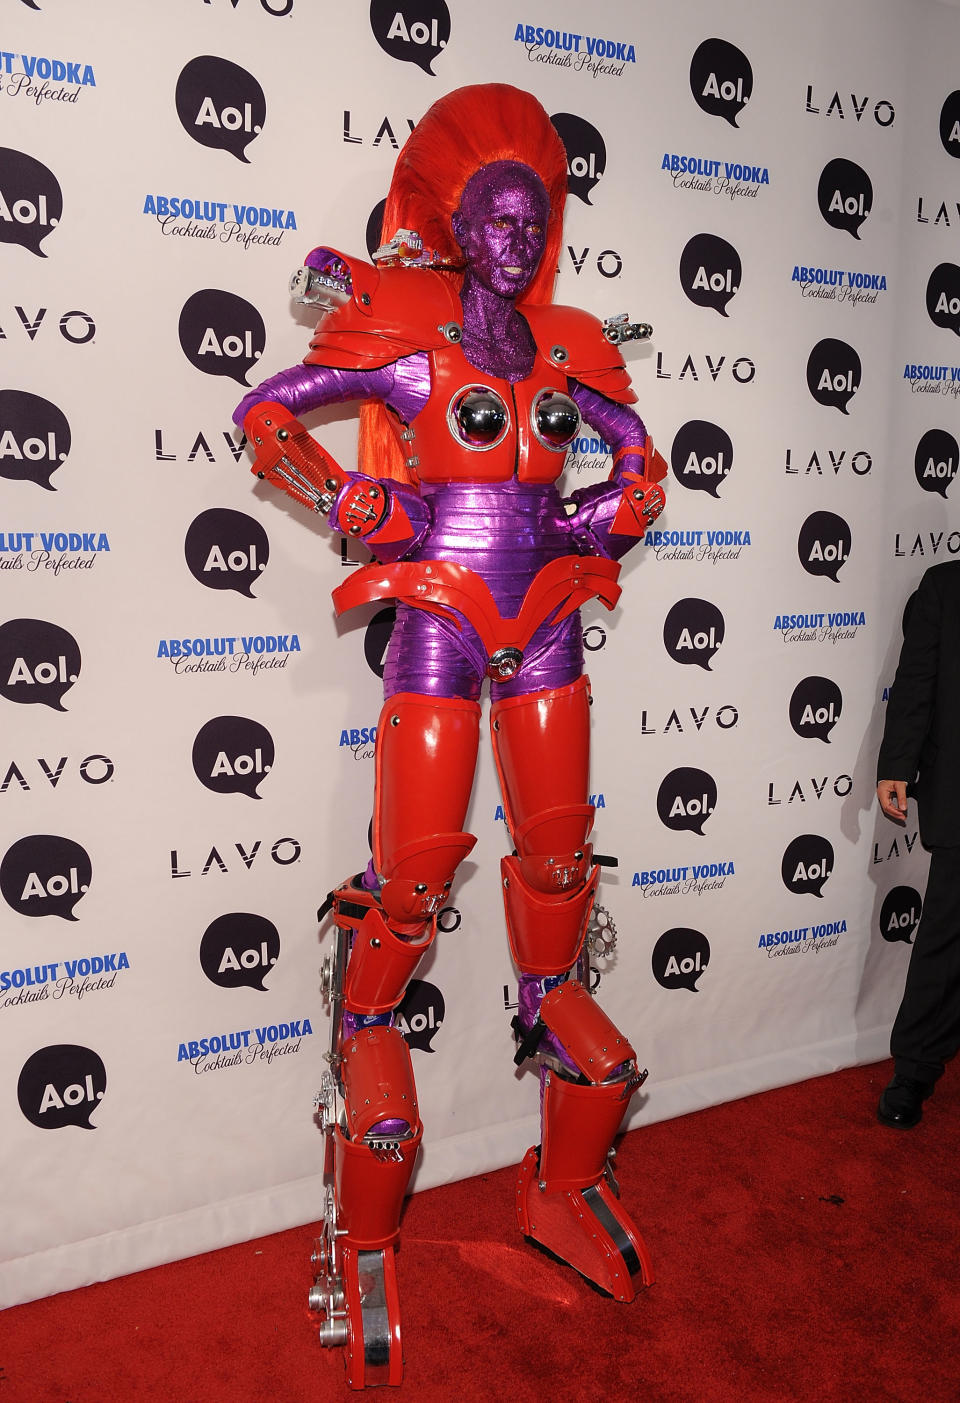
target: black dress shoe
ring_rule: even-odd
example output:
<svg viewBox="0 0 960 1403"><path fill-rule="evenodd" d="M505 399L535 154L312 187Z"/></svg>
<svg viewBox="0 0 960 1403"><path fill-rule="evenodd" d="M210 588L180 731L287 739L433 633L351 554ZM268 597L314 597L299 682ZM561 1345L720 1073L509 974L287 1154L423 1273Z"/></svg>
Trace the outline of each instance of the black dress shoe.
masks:
<svg viewBox="0 0 960 1403"><path fill-rule="evenodd" d="M878 1121L888 1126L906 1129L912 1128L922 1119L922 1103L933 1093L933 1085L896 1073L881 1095L877 1110Z"/></svg>

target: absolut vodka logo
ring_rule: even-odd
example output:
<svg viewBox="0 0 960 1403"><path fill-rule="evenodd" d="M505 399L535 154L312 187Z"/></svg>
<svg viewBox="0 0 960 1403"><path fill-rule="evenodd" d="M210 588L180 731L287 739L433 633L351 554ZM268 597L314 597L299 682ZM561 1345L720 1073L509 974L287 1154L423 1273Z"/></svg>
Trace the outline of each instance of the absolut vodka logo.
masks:
<svg viewBox="0 0 960 1403"><path fill-rule="evenodd" d="M861 226L872 210L873 196L872 182L866 171L854 162L840 157L827 163L820 176L817 193L818 205L823 219L833 228L846 232L859 241Z"/></svg>
<svg viewBox="0 0 960 1403"><path fill-rule="evenodd" d="M27 154L10 148L0 147L0 243L17 244L40 257L47 257L40 244L60 222L63 210L62 192L57 178L42 162Z"/></svg>
<svg viewBox="0 0 960 1403"><path fill-rule="evenodd" d="M175 100L177 114L183 128L193 140L209 148L227 151L243 163L248 163L246 148L261 132L266 119L266 101L263 89L255 77L237 64L217 56L205 55L194 59L185 65L177 80Z"/></svg>
<svg viewBox="0 0 960 1403"><path fill-rule="evenodd" d="M700 44L692 57L689 76L691 92L696 103L708 115L720 117L734 127L738 126L737 119L752 95L753 75L751 64L745 54L731 42L718 38L710 38Z"/></svg>
<svg viewBox="0 0 960 1403"><path fill-rule="evenodd" d="M9 389L0 391L0 477L14 481L30 481L50 492L56 490L49 481L52 475L66 459L71 449L72 438L69 424L63 412L49 400L26 391Z"/></svg>
<svg viewBox="0 0 960 1403"><path fill-rule="evenodd" d="M590 194L605 171L606 161L606 149L603 137L593 124L577 114L562 112L551 115L551 120L563 143L567 158L568 182L568 192L590 206Z"/></svg>
<svg viewBox="0 0 960 1403"><path fill-rule="evenodd" d="M450 14L445 0L370 0L370 23L374 38L383 51L397 61L414 64L431 76L436 76L431 65L448 44L451 32Z"/></svg>

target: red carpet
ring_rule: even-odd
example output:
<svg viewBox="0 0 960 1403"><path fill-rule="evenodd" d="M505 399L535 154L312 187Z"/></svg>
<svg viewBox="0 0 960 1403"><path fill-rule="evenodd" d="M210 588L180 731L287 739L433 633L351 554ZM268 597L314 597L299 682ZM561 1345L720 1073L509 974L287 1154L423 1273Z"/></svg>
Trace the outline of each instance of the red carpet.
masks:
<svg viewBox="0 0 960 1403"><path fill-rule="evenodd" d="M617 1163L626 1202L644 1231L659 1279L631 1305L615 1304L519 1239L512 1225L513 1170L418 1194L407 1205L398 1265L407 1363L403 1387L370 1395L435 1403L650 1400L654 1403L852 1403L956 1403L960 1400L958 1246L960 1215L960 1072L951 1067L914 1132L893 1131L877 1124L873 1107L891 1071L888 1063L850 1070L635 1131L623 1139ZM312 1229L304 1228L4 1312L0 1361L0 1403L318 1403L360 1396L345 1389L341 1353L320 1348L306 1308Z"/></svg>

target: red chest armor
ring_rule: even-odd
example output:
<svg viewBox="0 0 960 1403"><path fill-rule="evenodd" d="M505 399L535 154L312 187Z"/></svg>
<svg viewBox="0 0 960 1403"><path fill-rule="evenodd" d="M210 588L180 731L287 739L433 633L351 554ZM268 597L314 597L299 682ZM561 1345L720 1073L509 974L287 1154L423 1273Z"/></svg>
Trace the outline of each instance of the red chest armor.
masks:
<svg viewBox="0 0 960 1403"><path fill-rule="evenodd" d="M563 469L566 445L575 434L578 423L575 407L567 397L567 378L563 371L547 363L538 354L531 375L514 383L480 372L467 361L459 345L450 345L428 352L431 366L431 392L428 402L406 430L398 420L394 427L406 458L414 457L417 476L423 482L518 480L531 483L554 483ZM568 441L551 444L542 431L545 409L550 405L569 406L571 432L557 436Z"/></svg>

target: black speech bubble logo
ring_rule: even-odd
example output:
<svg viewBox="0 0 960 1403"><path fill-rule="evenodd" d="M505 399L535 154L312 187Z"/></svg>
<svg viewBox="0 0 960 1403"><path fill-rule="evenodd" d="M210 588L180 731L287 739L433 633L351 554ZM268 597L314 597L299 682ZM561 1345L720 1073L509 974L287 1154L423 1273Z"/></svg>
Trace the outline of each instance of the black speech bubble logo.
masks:
<svg viewBox="0 0 960 1403"><path fill-rule="evenodd" d="M76 921L74 908L88 890L92 879L92 865L88 854L78 842L57 835L35 834L20 839L10 847L0 862L0 891L9 906L20 914L31 917L58 916L65 920Z"/></svg>
<svg viewBox="0 0 960 1403"><path fill-rule="evenodd" d="M391 605L375 614L368 624L364 635L364 654L368 667L382 680L384 673L386 652L396 621L396 607Z"/></svg>
<svg viewBox="0 0 960 1403"><path fill-rule="evenodd" d="M712 658L723 641L725 630L724 618L718 607L710 601L690 597L682 599L671 607L664 622L663 639L666 651L674 661L687 665L697 665L709 671Z"/></svg>
<svg viewBox="0 0 960 1403"><path fill-rule="evenodd" d="M231 589L249 598L253 598L252 587L269 561L269 545L266 533L260 522L246 514L232 509L211 508L197 516L187 530L184 545L185 559L191 574L202 584L212 589L222 590Z"/></svg>
<svg viewBox="0 0 960 1403"><path fill-rule="evenodd" d="M450 38L451 26L450 14L445 0L370 0L370 23L374 38L383 51L396 60L415 64L430 76L436 76L431 65L446 46Z"/></svg>
<svg viewBox="0 0 960 1403"><path fill-rule="evenodd" d="M791 726L795 733L802 738L817 739L825 743L830 743L830 732L842 714L842 696L839 686L830 679L819 676L810 676L801 680L794 689L789 704L789 717Z"/></svg>
<svg viewBox="0 0 960 1403"><path fill-rule="evenodd" d="M191 138L205 147L227 151L244 163L249 163L246 148L262 130L266 119L266 101L263 89L255 77L237 64L217 56L205 55L193 59L184 66L177 80L175 99L177 115L184 129Z"/></svg>
<svg viewBox="0 0 960 1403"><path fill-rule="evenodd" d="M915 473L918 484L923 490L939 494L945 499L948 488L956 476L960 462L960 446L952 435L944 430L932 429L924 433L918 444L915 455Z"/></svg>
<svg viewBox="0 0 960 1403"><path fill-rule="evenodd" d="M45 1047L32 1054L23 1065L18 1079L17 1094L21 1110L26 1119L40 1129L55 1130L71 1125L90 1130L97 1129L90 1123L90 1117L105 1094L107 1081L104 1063L96 1052L82 1045L60 1044Z"/></svg>
<svg viewBox="0 0 960 1403"><path fill-rule="evenodd" d="M561 112L552 115L550 119L562 142L566 152L568 176L567 185L568 192L590 205L590 193L605 172L606 152L604 139L596 127L588 121L576 114Z"/></svg>
<svg viewBox="0 0 960 1403"><path fill-rule="evenodd" d="M277 962L280 954L280 938L276 927L266 918L248 912L233 912L218 917L207 928L200 943L199 958L204 974L213 984L230 989L245 987L266 992L263 980Z"/></svg>
<svg viewBox="0 0 960 1403"><path fill-rule="evenodd" d="M375 205L368 218L365 229L365 241L369 257L372 259L374 253L383 241L383 219L385 211L386 199L384 198ZM387 237L391 237L393 230Z"/></svg>
<svg viewBox="0 0 960 1403"><path fill-rule="evenodd" d="M802 834L789 843L784 852L781 864L781 876L786 889L795 895L810 894L822 899L822 888L833 871L834 851L830 842L820 835Z"/></svg>
<svg viewBox="0 0 960 1403"><path fill-rule="evenodd" d="M887 893L882 903L879 919L880 933L885 940L891 943L901 941L910 945L922 913L922 899L919 892L908 886L896 886Z"/></svg>
<svg viewBox="0 0 960 1403"><path fill-rule="evenodd" d="M687 928L673 928L663 933L656 942L651 957L652 971L657 982L665 989L687 989L691 992L698 992L697 982L709 963L710 949L708 940L701 932Z"/></svg>
<svg viewBox="0 0 960 1403"><path fill-rule="evenodd" d="M0 390L0 477L15 481L31 481L45 490L54 491L49 479L69 454L72 442L71 430L63 412L49 400L29 392L17 390Z"/></svg>
<svg viewBox="0 0 960 1403"><path fill-rule="evenodd" d="M726 318L728 303L739 289L742 273L741 257L731 243L720 237L705 232L692 237L685 246L680 258L679 275L682 288L689 300L698 306L711 308Z"/></svg>
<svg viewBox="0 0 960 1403"><path fill-rule="evenodd" d="M819 209L823 218L831 227L848 232L858 241L860 228L872 209L873 189L870 177L859 165L843 158L837 158L827 163L820 176L817 195Z"/></svg>
<svg viewBox="0 0 960 1403"><path fill-rule="evenodd" d="M715 780L706 771L689 767L680 767L670 772L661 783L656 799L657 811L662 823L674 831L691 831L703 837L703 825L715 810L717 799L717 788Z"/></svg>
<svg viewBox="0 0 960 1403"><path fill-rule="evenodd" d="M219 289L202 289L188 298L181 311L178 330L181 347L189 362L205 374L229 377L242 386L248 386L247 376L251 368L262 356L265 343L265 327L262 317L252 304L235 294Z"/></svg>
<svg viewBox="0 0 960 1403"><path fill-rule="evenodd" d="M862 369L859 355L851 345L835 338L824 338L813 347L808 358L806 374L808 387L814 400L825 407L834 407L844 414L848 414L847 405L859 387Z"/></svg>
<svg viewBox="0 0 960 1403"><path fill-rule="evenodd" d="M960 91L956 90L947 95L941 110L939 121L939 133L944 149L951 157L960 159Z"/></svg>
<svg viewBox="0 0 960 1403"><path fill-rule="evenodd" d="M76 641L66 629L45 620L22 618L5 621L0 627L0 696L20 704L45 704L58 711L66 712L61 699L77 680L81 669L81 655Z"/></svg>
<svg viewBox="0 0 960 1403"><path fill-rule="evenodd" d="M427 981L412 979L409 983L404 997L397 1010L398 1026L409 1047L431 1053L435 1051L431 1045L432 1041L443 1022L445 1014L445 1002L442 994L437 986Z"/></svg>
<svg viewBox="0 0 960 1403"><path fill-rule="evenodd" d="M721 117L734 127L738 127L737 118L752 94L753 76L751 64L743 52L730 42L716 37L702 42L695 51L690 65L690 85L692 94L698 106L709 115Z"/></svg>
<svg viewBox="0 0 960 1403"><path fill-rule="evenodd" d="M42 162L27 154L10 148L0 147L0 242L19 245L41 258L47 257L40 245L61 220L63 208L62 191L56 177Z"/></svg>
<svg viewBox="0 0 960 1403"><path fill-rule="evenodd" d="M933 324L960 336L960 266L945 262L938 265L931 274L927 285L925 298L927 311Z"/></svg>
<svg viewBox="0 0 960 1403"><path fill-rule="evenodd" d="M197 777L205 787L218 794L242 793L253 799L260 799L257 788L272 768L275 758L274 742L267 728L253 719L232 715L211 718L198 732L192 748L192 764Z"/></svg>
<svg viewBox="0 0 960 1403"><path fill-rule="evenodd" d="M825 576L837 584L839 571L849 558L852 541L850 527L843 518L832 512L818 511L807 517L798 534L798 557L803 568L813 576Z"/></svg>
<svg viewBox="0 0 960 1403"><path fill-rule="evenodd" d="M681 426L674 437L670 457L673 474L683 486L693 491L703 491L718 499L720 484L733 466L733 448L731 438L721 427L708 421L691 420Z"/></svg>

